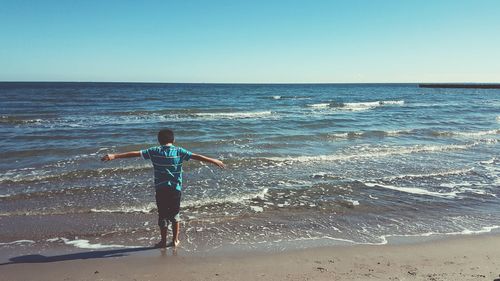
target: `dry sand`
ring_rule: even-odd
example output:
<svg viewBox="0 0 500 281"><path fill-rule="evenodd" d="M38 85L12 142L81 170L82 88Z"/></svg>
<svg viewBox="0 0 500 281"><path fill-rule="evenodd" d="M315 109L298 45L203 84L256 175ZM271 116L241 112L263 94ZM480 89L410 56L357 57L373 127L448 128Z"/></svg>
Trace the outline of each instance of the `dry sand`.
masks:
<svg viewBox="0 0 500 281"><path fill-rule="evenodd" d="M500 235L477 235L457 237L445 240L399 245L369 246L342 246L288 251L280 253L240 252L217 256L184 256L181 248L175 256L171 248L165 251L154 249L140 252L124 252L126 256L97 258L98 255L86 253L80 254L69 254L50 258L44 262L16 263L0 265L0 280L14 281L19 280L185 280L479 280L500 281ZM102 253L113 254L111 250Z"/></svg>

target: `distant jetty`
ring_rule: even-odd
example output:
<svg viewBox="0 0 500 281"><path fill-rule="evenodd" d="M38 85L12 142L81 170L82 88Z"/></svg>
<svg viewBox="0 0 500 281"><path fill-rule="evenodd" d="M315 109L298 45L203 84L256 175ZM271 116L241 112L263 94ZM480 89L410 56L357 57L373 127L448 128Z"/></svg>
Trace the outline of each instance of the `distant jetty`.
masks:
<svg viewBox="0 0 500 281"><path fill-rule="evenodd" d="M421 88L461 88L482 89L500 89L500 84L476 84L472 83L468 84L452 83L423 83L418 85Z"/></svg>

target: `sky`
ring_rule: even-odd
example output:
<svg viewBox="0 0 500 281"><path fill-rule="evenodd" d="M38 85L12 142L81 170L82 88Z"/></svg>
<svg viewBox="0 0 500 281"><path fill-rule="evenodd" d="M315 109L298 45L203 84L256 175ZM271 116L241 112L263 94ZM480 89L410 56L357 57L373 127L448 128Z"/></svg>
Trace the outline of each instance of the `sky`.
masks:
<svg viewBox="0 0 500 281"><path fill-rule="evenodd" d="M188 0L164 1L60 0L0 0L0 81L92 81L147 82L226 83L334 83L435 82L500 82L500 0L435 0L429 1L407 0L301 0L256 0L248 1Z"/></svg>

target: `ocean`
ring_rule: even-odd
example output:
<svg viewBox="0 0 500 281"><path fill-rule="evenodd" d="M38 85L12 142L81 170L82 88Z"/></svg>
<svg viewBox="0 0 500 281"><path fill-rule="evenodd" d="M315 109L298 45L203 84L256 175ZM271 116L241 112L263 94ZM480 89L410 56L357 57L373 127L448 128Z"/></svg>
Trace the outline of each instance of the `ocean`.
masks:
<svg viewBox="0 0 500 281"><path fill-rule="evenodd" d="M223 160L228 167L224 170L195 161L184 163L181 239L183 252L192 253L211 252L224 249L258 249L281 250L322 245L351 244L385 244L406 237L427 237L490 232L500 227L500 145L500 90L420 88L414 84L209 84L86 83L0 83L0 250L21 252L33 249L92 249L153 245L159 237L154 199L152 163L138 158L101 162L100 158L107 153L137 150L157 145L156 134L161 128L172 128L176 135L176 144L194 152Z"/></svg>

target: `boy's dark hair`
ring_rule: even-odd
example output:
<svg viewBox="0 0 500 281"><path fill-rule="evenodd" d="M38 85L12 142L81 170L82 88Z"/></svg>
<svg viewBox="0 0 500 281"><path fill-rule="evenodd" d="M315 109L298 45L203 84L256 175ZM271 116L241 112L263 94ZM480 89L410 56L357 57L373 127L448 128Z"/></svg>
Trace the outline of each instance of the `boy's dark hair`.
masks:
<svg viewBox="0 0 500 281"><path fill-rule="evenodd" d="M163 129L158 132L158 142L162 145L164 145L168 143L173 143L174 141L174 133L172 130L168 129Z"/></svg>

